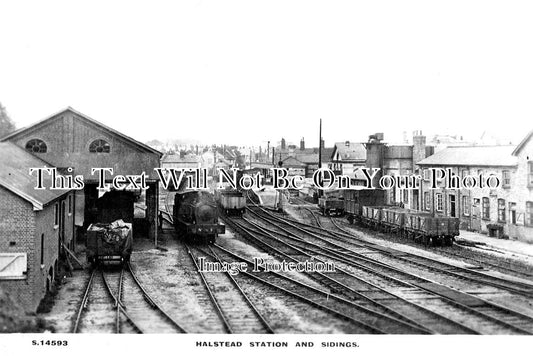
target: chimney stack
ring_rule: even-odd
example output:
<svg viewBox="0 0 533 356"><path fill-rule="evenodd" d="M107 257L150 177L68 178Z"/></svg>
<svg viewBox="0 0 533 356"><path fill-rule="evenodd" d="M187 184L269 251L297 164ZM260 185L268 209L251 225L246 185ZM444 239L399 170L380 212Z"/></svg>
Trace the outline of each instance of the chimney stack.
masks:
<svg viewBox="0 0 533 356"><path fill-rule="evenodd" d="M426 137L423 135L421 130L417 130L413 132L413 170L414 172L418 168L417 163L425 158L426 158Z"/></svg>
<svg viewBox="0 0 533 356"><path fill-rule="evenodd" d="M300 150L303 150L301 151L305 150L305 142L303 137L300 142Z"/></svg>

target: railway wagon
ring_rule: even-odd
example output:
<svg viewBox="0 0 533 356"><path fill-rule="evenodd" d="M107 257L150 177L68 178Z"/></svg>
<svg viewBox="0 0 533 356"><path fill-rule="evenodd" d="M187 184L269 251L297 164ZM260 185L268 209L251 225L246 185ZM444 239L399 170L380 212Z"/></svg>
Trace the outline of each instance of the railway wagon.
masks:
<svg viewBox="0 0 533 356"><path fill-rule="evenodd" d="M121 220L117 220L111 223L96 223L89 226L87 231L86 246L86 254L88 262L94 265L109 263L110 264L123 264L129 261L132 250L132 224Z"/></svg>
<svg viewBox="0 0 533 356"><path fill-rule="evenodd" d="M383 227L387 232L396 233L400 233L403 231L406 212L406 209L401 208L396 206L390 206L388 207L384 207L381 211L380 222Z"/></svg>
<svg viewBox="0 0 533 356"><path fill-rule="evenodd" d="M318 205L319 209L324 216L335 215L342 215L344 212L344 198L342 197L332 195L330 196L323 196L318 199Z"/></svg>
<svg viewBox="0 0 533 356"><path fill-rule="evenodd" d="M459 219L457 218L442 216L432 216L431 214L422 212L407 212L405 215L404 235L407 237L423 243L427 245L433 245L435 244L447 246L452 246L455 236L459 236Z"/></svg>
<svg viewBox="0 0 533 356"><path fill-rule="evenodd" d="M216 190L215 195L216 199L221 210L227 215L231 215L242 216L246 209L246 198L242 191L234 189L225 189L221 190Z"/></svg>
<svg viewBox="0 0 533 356"><path fill-rule="evenodd" d="M384 225L382 222L383 219L382 214L383 214L382 210L385 208L390 208L392 207L387 205L385 206L361 206L361 213L360 222L364 225L368 227L376 228L380 228Z"/></svg>
<svg viewBox="0 0 533 356"><path fill-rule="evenodd" d="M335 215L342 215L344 212L344 200L340 198L334 197L320 197L318 200L318 205L319 209L324 216Z"/></svg>
<svg viewBox="0 0 533 356"><path fill-rule="evenodd" d="M351 225L355 221L360 222L362 217L362 206L379 206L384 204L385 196L385 192L380 189L350 189L343 191L344 199L344 212Z"/></svg>
<svg viewBox="0 0 533 356"><path fill-rule="evenodd" d="M362 220L363 224L381 231L392 233L396 233L426 245L441 245L448 246L452 245L455 237L459 235L459 219L450 217L438 216L433 216L428 213L406 209L395 206L364 206L362 209Z"/></svg>
<svg viewBox="0 0 533 356"><path fill-rule="evenodd" d="M175 195L173 214L174 225L178 236L199 242L203 242L214 243L218 234L225 234L225 226L219 222L218 211L213 194L205 191L195 190L188 190L186 191L178 191Z"/></svg>

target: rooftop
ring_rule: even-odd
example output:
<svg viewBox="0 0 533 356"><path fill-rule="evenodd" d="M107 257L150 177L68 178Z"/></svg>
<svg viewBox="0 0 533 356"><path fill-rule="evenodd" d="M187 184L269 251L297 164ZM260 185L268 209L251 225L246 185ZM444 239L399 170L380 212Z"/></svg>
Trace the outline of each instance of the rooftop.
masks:
<svg viewBox="0 0 533 356"><path fill-rule="evenodd" d="M196 163L201 162L201 158L195 155L188 154L184 156L180 156L180 154L168 154L170 155L165 155L162 159L163 164L164 163Z"/></svg>
<svg viewBox="0 0 533 356"><path fill-rule="evenodd" d="M353 160L357 160L366 161L366 149L363 143L359 143L346 141L344 142L336 142L335 147L333 152L337 152L339 156L341 161Z"/></svg>
<svg viewBox="0 0 533 356"><path fill-rule="evenodd" d="M512 155L515 146L454 146L452 147L448 147L441 150L417 163L419 165L459 166L513 166L517 164L517 158Z"/></svg>
<svg viewBox="0 0 533 356"><path fill-rule="evenodd" d="M43 206L52 201L65 194L68 190L35 189L37 182L37 173L29 174L29 168L36 168L53 167L53 166L14 144L10 142L0 142L0 165L2 168L0 171L0 185L34 205L34 210L42 210ZM49 175L44 173L45 183L50 180Z"/></svg>
<svg viewBox="0 0 533 356"><path fill-rule="evenodd" d="M59 118L59 115L66 112L70 112L74 114L79 118L99 127L102 129L120 137L145 151L147 151L159 155L161 158L162 153L149 146L103 124L76 110L71 107L68 107L41 120L34 123L26 127L21 128L11 133L6 136L1 138L1 141L5 141L40 126L45 125L50 121Z"/></svg>

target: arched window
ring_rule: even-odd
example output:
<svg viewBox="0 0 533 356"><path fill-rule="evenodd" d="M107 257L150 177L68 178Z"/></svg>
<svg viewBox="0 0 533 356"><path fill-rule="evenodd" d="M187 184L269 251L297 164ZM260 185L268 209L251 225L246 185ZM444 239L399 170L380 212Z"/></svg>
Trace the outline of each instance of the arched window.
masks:
<svg viewBox="0 0 533 356"><path fill-rule="evenodd" d="M32 139L26 143L26 150L27 150L34 153L43 153L47 152L47 146L44 141L43 141L39 139Z"/></svg>
<svg viewBox="0 0 533 356"><path fill-rule="evenodd" d="M109 153L110 151L110 146L108 142L104 140L101 139L97 139L92 142L89 147L89 152L96 153Z"/></svg>

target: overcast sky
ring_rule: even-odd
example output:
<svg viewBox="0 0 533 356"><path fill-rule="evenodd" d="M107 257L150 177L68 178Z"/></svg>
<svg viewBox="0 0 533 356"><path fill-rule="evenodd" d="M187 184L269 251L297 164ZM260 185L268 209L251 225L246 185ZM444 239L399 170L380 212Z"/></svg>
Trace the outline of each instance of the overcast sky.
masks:
<svg viewBox="0 0 533 356"><path fill-rule="evenodd" d="M85 1L0 1L0 100L20 128L69 106L141 141L172 138L241 144L280 140L282 136L295 143L304 136L309 146L317 143L319 118L323 119L324 137L328 146L334 141L363 140L370 134L383 131L388 142L401 138L402 132L420 129L429 134L437 132L479 136L486 130L519 141L533 126L533 5L531 1L294 1Z"/></svg>

